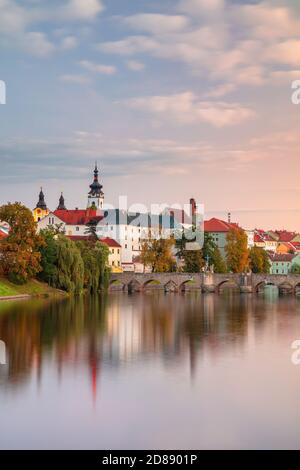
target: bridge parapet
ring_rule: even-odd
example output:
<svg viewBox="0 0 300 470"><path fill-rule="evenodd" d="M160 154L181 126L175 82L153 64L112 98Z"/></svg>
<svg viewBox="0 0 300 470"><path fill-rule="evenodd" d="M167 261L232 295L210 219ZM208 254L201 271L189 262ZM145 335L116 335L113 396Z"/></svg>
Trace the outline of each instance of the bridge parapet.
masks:
<svg viewBox="0 0 300 470"><path fill-rule="evenodd" d="M127 290L142 290L150 286L167 290L176 291L180 291L187 287L191 289L198 289L207 292L219 292L225 284L235 285L242 292L258 292L260 288L266 285L272 285L276 286L280 289L289 289L295 292L298 287L300 292L300 275L293 274L283 275L259 274L240 274L228 273L224 274L212 273L143 273L126 272L122 273L115 273L111 274L110 285L118 285Z"/></svg>

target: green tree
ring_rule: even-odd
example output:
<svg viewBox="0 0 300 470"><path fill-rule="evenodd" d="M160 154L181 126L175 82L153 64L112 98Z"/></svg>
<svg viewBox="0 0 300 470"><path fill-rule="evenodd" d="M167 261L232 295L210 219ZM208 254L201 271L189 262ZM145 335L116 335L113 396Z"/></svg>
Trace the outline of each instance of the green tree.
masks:
<svg viewBox="0 0 300 470"><path fill-rule="evenodd" d="M249 255L250 263L250 267L253 273L269 273L271 265L270 260L268 254L264 249L260 247L255 246L250 249Z"/></svg>
<svg viewBox="0 0 300 470"><path fill-rule="evenodd" d="M9 235L0 243L0 254L3 273L13 282L20 284L24 283L31 278L35 277L41 270L41 255L39 251L43 244L43 239L36 232L36 227L33 216L30 210L21 204L17 203L4 205L0 207L0 220L7 222L10 227Z"/></svg>
<svg viewBox="0 0 300 470"><path fill-rule="evenodd" d="M57 244L56 239L57 233L54 228L50 228L41 230L40 234L44 241L44 245L40 248L41 258L41 265L42 271L38 274L38 278L43 281L48 283L49 285L54 286L57 284L57 275L58 253Z"/></svg>
<svg viewBox="0 0 300 470"><path fill-rule="evenodd" d="M202 256L202 250L185 250L183 253L184 267L184 271L190 273L197 273L201 271L205 264L204 260Z"/></svg>
<svg viewBox="0 0 300 470"><path fill-rule="evenodd" d="M108 267L108 259L109 251L108 247L100 242L95 243L91 243L91 241L82 241L76 243L80 251L84 266L84 287L90 292L96 292L107 287L109 282L109 277L110 271Z"/></svg>
<svg viewBox="0 0 300 470"><path fill-rule="evenodd" d="M247 234L240 228L237 227L230 230L227 235L226 239L227 241L225 249L227 265L229 270L235 273L240 273L244 272L248 269L249 265L249 255Z"/></svg>
<svg viewBox="0 0 300 470"><path fill-rule="evenodd" d="M159 272L171 272L176 270L176 262L172 250L174 246L174 239L166 239L160 238L158 239L152 239L145 241L142 245L141 256L141 260L144 266L150 266L152 273Z"/></svg>
<svg viewBox="0 0 300 470"><path fill-rule="evenodd" d="M67 292L79 294L82 291L84 283L84 265L79 248L77 247L75 243L63 235L58 235L57 240L57 287L67 291Z"/></svg>
<svg viewBox="0 0 300 470"><path fill-rule="evenodd" d="M96 222L92 220L88 223L84 233L88 236L89 240L96 242L98 240L97 231L97 222Z"/></svg>
<svg viewBox="0 0 300 470"><path fill-rule="evenodd" d="M297 264L293 264L291 267L290 272L293 274L300 274L300 265Z"/></svg>

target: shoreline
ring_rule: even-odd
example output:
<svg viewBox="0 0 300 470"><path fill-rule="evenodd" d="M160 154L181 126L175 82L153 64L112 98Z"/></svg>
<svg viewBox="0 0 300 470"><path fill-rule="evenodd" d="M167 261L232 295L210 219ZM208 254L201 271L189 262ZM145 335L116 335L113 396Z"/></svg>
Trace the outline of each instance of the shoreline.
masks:
<svg viewBox="0 0 300 470"><path fill-rule="evenodd" d="M23 300L42 297L66 297L69 295L67 293L61 290L53 288L44 283L34 279L23 285L16 285L12 283L5 278L1 277L0 280L0 302L5 301Z"/></svg>

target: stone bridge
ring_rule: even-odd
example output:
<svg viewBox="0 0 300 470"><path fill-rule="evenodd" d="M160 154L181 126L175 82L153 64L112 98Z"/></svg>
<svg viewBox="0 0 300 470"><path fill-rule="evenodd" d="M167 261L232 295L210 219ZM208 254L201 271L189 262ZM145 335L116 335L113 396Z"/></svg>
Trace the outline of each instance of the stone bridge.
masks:
<svg viewBox="0 0 300 470"><path fill-rule="evenodd" d="M257 293L263 290L265 286L272 285L278 288L280 293L300 293L300 275L295 275L291 274L287 275L253 274L235 274L229 273L225 274L209 273L144 273L144 274L128 272L122 273L112 273L110 280L110 289L121 289L130 292L141 291L149 289L161 289L165 291L178 292L188 290L200 290L203 292L215 292L219 293L226 287L232 287L242 293Z"/></svg>

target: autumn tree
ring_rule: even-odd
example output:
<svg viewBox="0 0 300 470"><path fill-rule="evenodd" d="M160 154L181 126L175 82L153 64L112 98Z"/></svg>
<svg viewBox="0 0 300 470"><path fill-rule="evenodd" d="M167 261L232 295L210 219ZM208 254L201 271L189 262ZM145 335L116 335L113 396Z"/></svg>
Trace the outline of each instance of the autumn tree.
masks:
<svg viewBox="0 0 300 470"><path fill-rule="evenodd" d="M41 254L39 250L43 244L43 238L36 233L36 227L33 216L30 210L21 204L16 202L7 204L0 207L0 220L7 222L10 228L8 236L0 243L0 254L2 269L3 273L13 282L19 284L25 283L30 279L36 276L41 270Z"/></svg>
<svg viewBox="0 0 300 470"><path fill-rule="evenodd" d="M151 239L146 241L142 244L141 257L141 262L146 266L150 266L152 273L161 272L171 272L176 270L176 262L172 250L174 246L174 239L166 239L160 238L158 239Z"/></svg>
<svg viewBox="0 0 300 470"><path fill-rule="evenodd" d="M250 263L250 267L253 273L269 273L271 264L270 261L268 254L263 248L255 246L253 246L250 250L249 255Z"/></svg>
<svg viewBox="0 0 300 470"><path fill-rule="evenodd" d="M244 272L248 269L249 265L249 259L248 240L247 235L241 228L237 227L232 229L227 233L226 242L226 246L225 248L227 265L229 270L235 273L240 273Z"/></svg>

